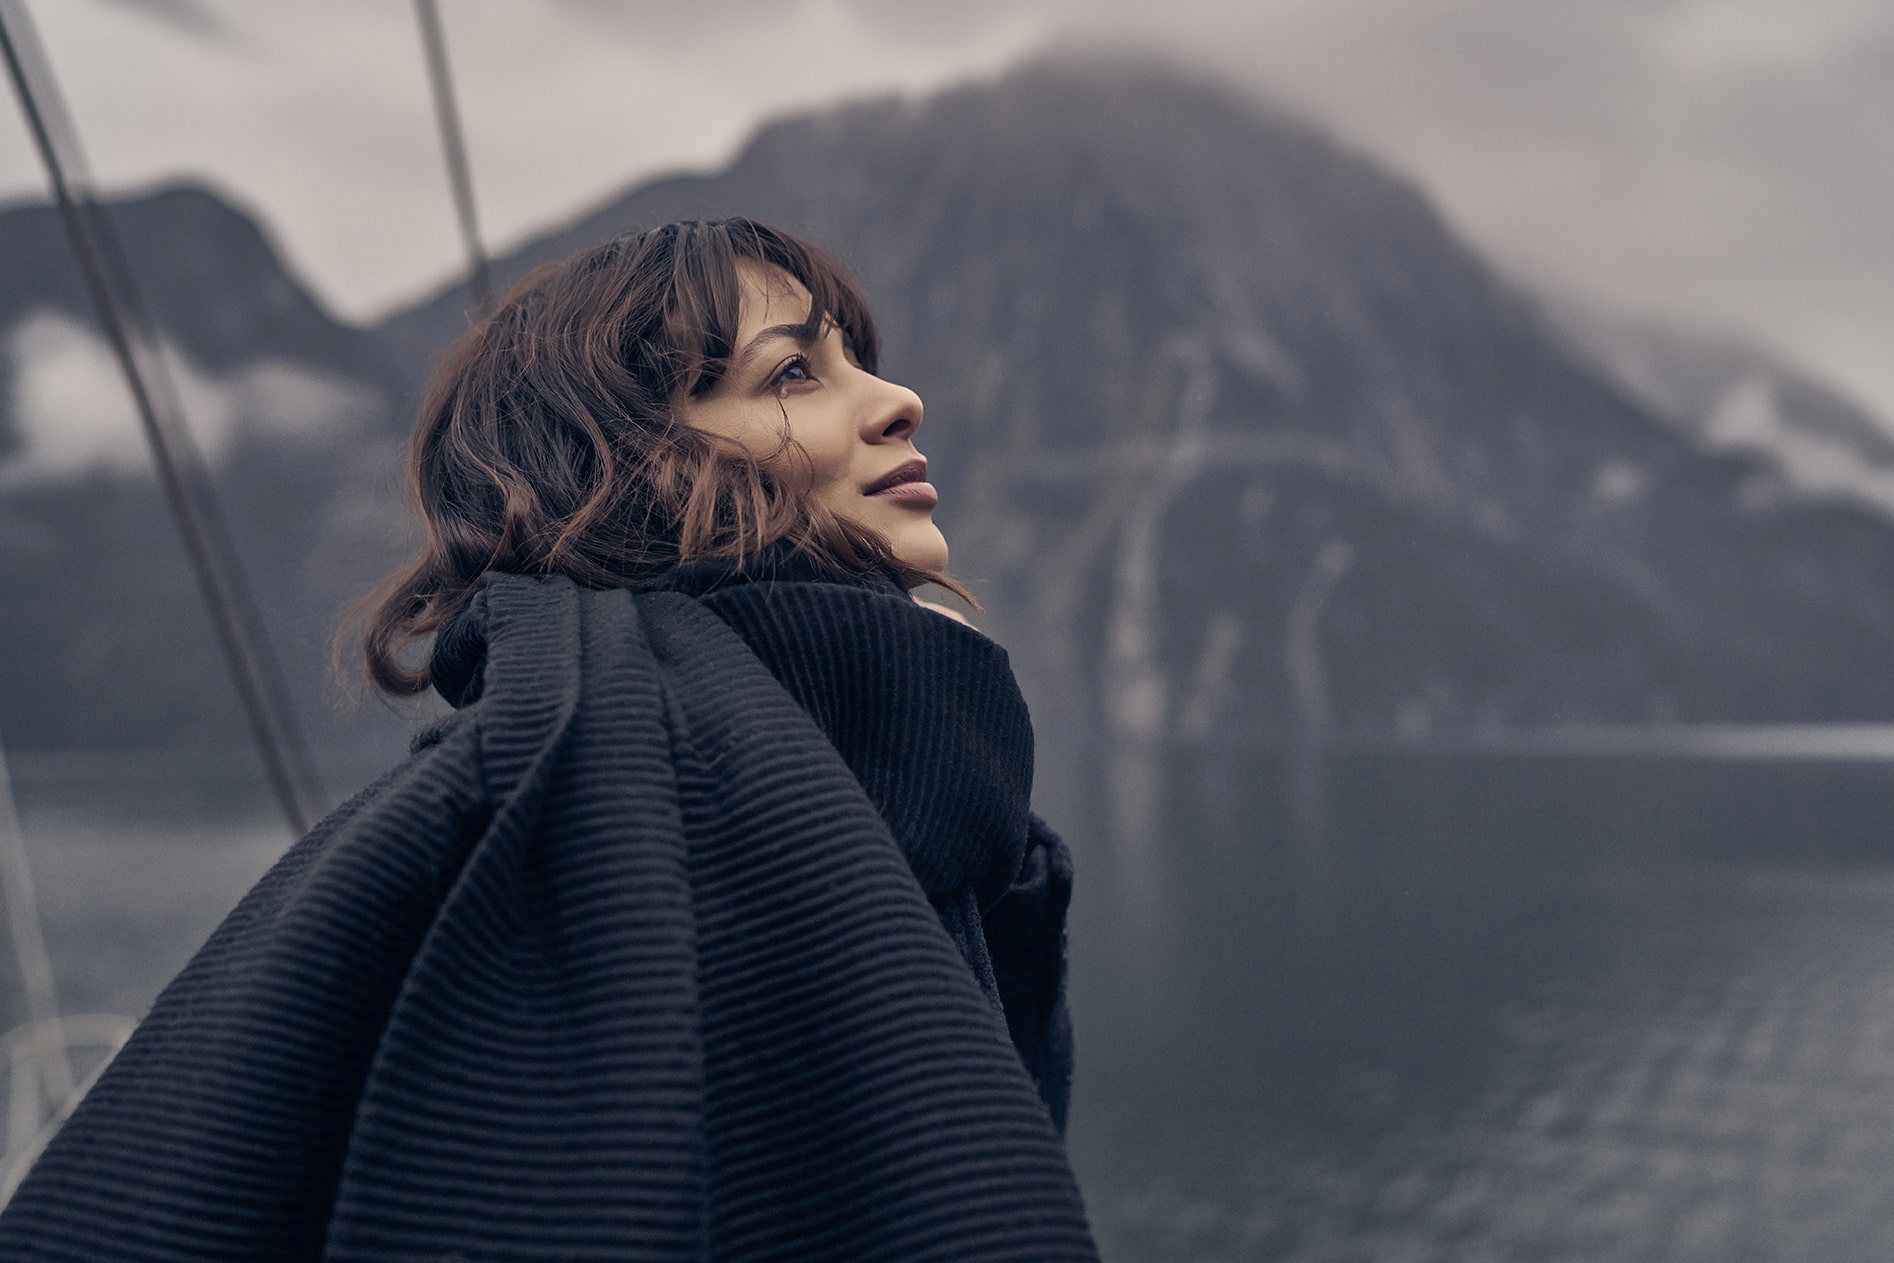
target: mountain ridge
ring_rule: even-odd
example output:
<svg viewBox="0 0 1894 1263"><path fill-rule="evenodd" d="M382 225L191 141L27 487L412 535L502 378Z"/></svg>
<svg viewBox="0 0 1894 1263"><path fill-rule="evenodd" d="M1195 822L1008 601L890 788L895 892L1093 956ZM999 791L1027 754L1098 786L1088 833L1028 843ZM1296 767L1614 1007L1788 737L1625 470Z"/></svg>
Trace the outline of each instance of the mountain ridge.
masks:
<svg viewBox="0 0 1894 1263"><path fill-rule="evenodd" d="M1711 449L1571 344L1523 288L1461 241L1416 186L1313 126L1165 63L1050 57L915 101L867 100L762 126L726 168L646 182L495 259L501 281L583 242L670 215L746 212L812 233L852 263L874 305L888 351L885 370L928 400L924 431L958 573L977 584L1047 731L1057 784L1093 784L1099 752L1181 741L1243 744L1340 729L1407 732L1574 721L1867 719L1894 716L1894 686L1874 669L1894 625L1894 586L1881 574L1894 523L1848 504L1806 499L1757 453ZM403 546L392 486L414 392L440 344L464 325L465 293L450 284L371 327L335 334L319 304L281 307L312 330L312 362L355 373L373 400L344 437L251 435L223 476L297 670L313 677L332 612ZM56 628L21 617L9 635L62 666L5 729L54 746L99 730L159 741L167 714L200 714L214 666L181 680L135 724L81 707L53 725L44 716L80 667ZM0 494L0 513L33 520L42 540L81 531L46 489ZM250 281L225 312L179 314L181 347L258 306ZM15 583L72 602L51 554L16 562ZM147 519L135 487L109 495L117 530ZM205 363L253 364L264 347L235 340L205 352ZM188 275L153 306L221 301ZM299 486L287 521L277 486ZM129 594L152 581L114 571Z"/></svg>

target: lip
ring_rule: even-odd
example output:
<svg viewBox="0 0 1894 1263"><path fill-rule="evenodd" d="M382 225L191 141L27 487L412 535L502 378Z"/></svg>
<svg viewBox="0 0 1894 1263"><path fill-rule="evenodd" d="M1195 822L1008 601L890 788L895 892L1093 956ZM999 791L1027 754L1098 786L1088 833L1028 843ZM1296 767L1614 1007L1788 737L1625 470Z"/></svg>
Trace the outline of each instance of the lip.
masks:
<svg viewBox="0 0 1894 1263"><path fill-rule="evenodd" d="M906 481L892 485L872 494L876 498L881 498L931 507L937 504L939 499L938 492L930 483L923 481Z"/></svg>
<svg viewBox="0 0 1894 1263"><path fill-rule="evenodd" d="M881 494L898 485L925 481L927 474L927 463L925 457L918 457L903 463L863 488L863 493L868 495Z"/></svg>

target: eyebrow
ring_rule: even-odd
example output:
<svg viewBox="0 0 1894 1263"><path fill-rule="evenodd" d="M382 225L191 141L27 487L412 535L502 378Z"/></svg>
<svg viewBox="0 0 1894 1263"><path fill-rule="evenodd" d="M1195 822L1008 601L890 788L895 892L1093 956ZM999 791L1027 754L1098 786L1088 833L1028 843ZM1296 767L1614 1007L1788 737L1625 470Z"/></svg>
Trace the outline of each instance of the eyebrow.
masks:
<svg viewBox="0 0 1894 1263"><path fill-rule="evenodd" d="M806 347L820 341L827 323L826 317L796 323L775 325L764 329L751 339L737 359L736 366L738 372L746 368L766 343L777 338L786 337L794 339L799 345Z"/></svg>

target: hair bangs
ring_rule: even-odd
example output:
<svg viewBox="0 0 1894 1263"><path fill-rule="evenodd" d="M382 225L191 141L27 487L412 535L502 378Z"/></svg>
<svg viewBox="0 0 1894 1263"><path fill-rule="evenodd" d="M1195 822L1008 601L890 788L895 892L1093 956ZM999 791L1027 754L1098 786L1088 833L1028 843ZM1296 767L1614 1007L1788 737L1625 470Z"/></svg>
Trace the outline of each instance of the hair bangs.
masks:
<svg viewBox="0 0 1894 1263"><path fill-rule="evenodd" d="M931 581L980 606L953 577L899 560L884 536L819 504L778 477L769 463L678 421L676 401L716 388L737 355L746 261L779 269L808 290L808 318L834 322L864 370L879 372L879 343L865 297L848 270L820 246L750 218L675 221L619 236L526 274L494 310L443 352L424 392L409 453L407 485L425 536L419 551L362 603L336 640L337 654L357 626L370 680L393 695L411 695L428 686L426 667L406 658L471 597L483 572L561 573L589 586L637 586L680 561L723 558L738 563L779 538L836 573L883 572L908 589Z"/></svg>
<svg viewBox="0 0 1894 1263"><path fill-rule="evenodd" d="M712 391L728 372L736 352L744 283L739 265L744 260L778 269L801 284L811 297L807 319L831 321L840 329L859 362L869 372L878 372L879 345L869 308L857 282L835 258L819 248L790 237L756 221L741 218L710 222L688 221L677 226L663 327L658 333L674 371L674 389L691 398Z"/></svg>

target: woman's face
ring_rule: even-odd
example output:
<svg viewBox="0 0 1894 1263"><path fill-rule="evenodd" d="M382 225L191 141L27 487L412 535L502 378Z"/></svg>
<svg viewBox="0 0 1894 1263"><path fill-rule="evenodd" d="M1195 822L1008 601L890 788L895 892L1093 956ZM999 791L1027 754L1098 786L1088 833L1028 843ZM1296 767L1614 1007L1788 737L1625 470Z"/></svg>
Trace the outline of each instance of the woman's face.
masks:
<svg viewBox="0 0 1894 1263"><path fill-rule="evenodd" d="M912 439L922 420L923 404L916 392L871 374L860 366L838 326L809 327L811 296L801 283L779 268L743 259L737 262L743 288L736 348L724 375L711 391L676 402L681 417L694 427L734 439L759 456L774 452L784 427L808 454L812 497L831 509L885 535L899 559L921 568L945 569L948 543L931 518L937 496L923 469L886 492L873 490L910 463L925 464Z"/></svg>

